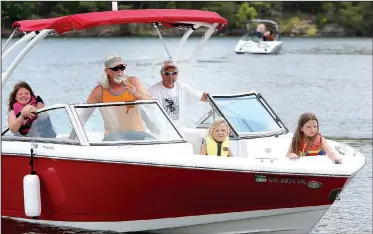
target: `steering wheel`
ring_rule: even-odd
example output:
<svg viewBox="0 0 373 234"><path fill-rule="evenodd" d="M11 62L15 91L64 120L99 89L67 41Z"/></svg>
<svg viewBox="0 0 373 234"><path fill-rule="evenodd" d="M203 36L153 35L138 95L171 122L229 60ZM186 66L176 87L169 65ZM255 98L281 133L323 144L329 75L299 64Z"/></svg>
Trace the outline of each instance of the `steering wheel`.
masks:
<svg viewBox="0 0 373 234"><path fill-rule="evenodd" d="M128 140L155 140L155 138L151 135L147 133L138 131L136 131L130 130L132 131L119 132L115 132L108 135L104 137L102 141L109 141Z"/></svg>

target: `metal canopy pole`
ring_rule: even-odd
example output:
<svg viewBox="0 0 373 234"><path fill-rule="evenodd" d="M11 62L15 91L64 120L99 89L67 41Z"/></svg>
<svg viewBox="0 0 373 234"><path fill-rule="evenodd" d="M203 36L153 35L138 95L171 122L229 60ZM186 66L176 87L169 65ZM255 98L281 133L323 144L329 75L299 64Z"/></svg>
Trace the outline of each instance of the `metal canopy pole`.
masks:
<svg viewBox="0 0 373 234"><path fill-rule="evenodd" d="M2 54L2 59L6 59L4 58L12 51L16 48L22 43L31 39L37 35L35 32L31 32L31 33L26 34L20 39L15 43L7 50Z"/></svg>
<svg viewBox="0 0 373 234"><path fill-rule="evenodd" d="M5 43L4 46L3 46L1 51L3 52L10 40L14 35L18 29L19 28L15 28L15 29L8 39Z"/></svg>
<svg viewBox="0 0 373 234"><path fill-rule="evenodd" d="M151 24L153 25L153 26L156 30L158 35L161 40L164 47L168 55L170 60L172 59L172 58L167 48L167 46L166 46L162 36L158 28L158 25L160 24L156 23Z"/></svg>
<svg viewBox="0 0 373 234"><path fill-rule="evenodd" d="M22 50L14 60L5 73L2 74L2 87L4 87L4 85L17 66L18 66L21 61L30 50L39 42L50 33L54 29L44 29L46 30L42 30L34 39L30 41L26 47Z"/></svg>

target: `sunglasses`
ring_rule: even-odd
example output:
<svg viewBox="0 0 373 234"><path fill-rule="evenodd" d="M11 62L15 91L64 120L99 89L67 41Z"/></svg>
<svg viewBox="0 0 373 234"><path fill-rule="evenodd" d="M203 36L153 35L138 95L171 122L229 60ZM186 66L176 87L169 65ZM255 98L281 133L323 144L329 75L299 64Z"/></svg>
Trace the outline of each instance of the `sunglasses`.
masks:
<svg viewBox="0 0 373 234"><path fill-rule="evenodd" d="M122 71L126 69L126 66L122 65L123 66L112 67L114 68L108 68L111 69L113 71L118 71L120 69Z"/></svg>
<svg viewBox="0 0 373 234"><path fill-rule="evenodd" d="M176 75L179 73L176 71L174 72L162 71L162 73L168 76L171 75Z"/></svg>

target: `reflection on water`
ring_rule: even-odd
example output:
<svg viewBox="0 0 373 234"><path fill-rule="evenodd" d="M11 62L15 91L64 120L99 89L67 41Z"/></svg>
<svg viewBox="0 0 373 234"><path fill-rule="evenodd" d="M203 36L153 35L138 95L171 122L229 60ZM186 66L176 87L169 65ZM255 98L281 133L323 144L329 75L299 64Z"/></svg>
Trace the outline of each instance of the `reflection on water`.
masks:
<svg viewBox="0 0 373 234"><path fill-rule="evenodd" d="M306 111L315 112L320 121L321 133L347 143L360 150L367 157L367 163L342 194L340 200L336 202L311 233L337 233L343 228L344 233L372 233L372 142L372 42L370 38L323 38L317 39L283 38L283 47L280 54L267 56L253 55L236 55L233 50L240 37L212 37L201 52L193 66L188 66L188 58L197 43L197 38L192 38L188 42L179 62L180 68L179 79L198 89L213 93L234 93L255 90L262 94L290 131L294 131L299 115ZM157 38L66 38L60 39L52 38L41 42L26 57L5 86L2 93L2 122L3 128L7 121L7 99L14 84L20 80L28 81L36 94L41 96L47 105L58 103L83 103L103 75L103 61L110 54L117 53L123 56L128 66L126 72L140 78L147 88L160 80L159 68L162 60L167 59L167 55ZM2 233L88 233L81 230L68 230L21 223L2 219ZM186 108L186 123L190 126L206 112L206 105L202 104L198 106ZM178 38L164 38L172 55L177 54ZM10 65L10 61L2 61L2 71Z"/></svg>

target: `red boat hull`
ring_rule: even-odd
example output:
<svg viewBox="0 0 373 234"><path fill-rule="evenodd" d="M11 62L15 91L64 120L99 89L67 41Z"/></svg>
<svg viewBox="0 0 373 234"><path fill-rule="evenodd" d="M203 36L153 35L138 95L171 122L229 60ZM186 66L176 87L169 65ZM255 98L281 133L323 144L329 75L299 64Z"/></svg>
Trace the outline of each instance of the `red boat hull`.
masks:
<svg viewBox="0 0 373 234"><path fill-rule="evenodd" d="M332 204L334 200L331 196L332 191L339 192L344 186L348 177L329 177L269 174L256 172L226 171L204 169L118 163L109 163L93 161L83 161L37 157L34 161L34 168L40 179L41 187L41 220L93 222L145 220L237 212L326 205ZM30 157L20 156L1 155L2 203L2 216L25 218L23 192L23 177L30 173Z"/></svg>

